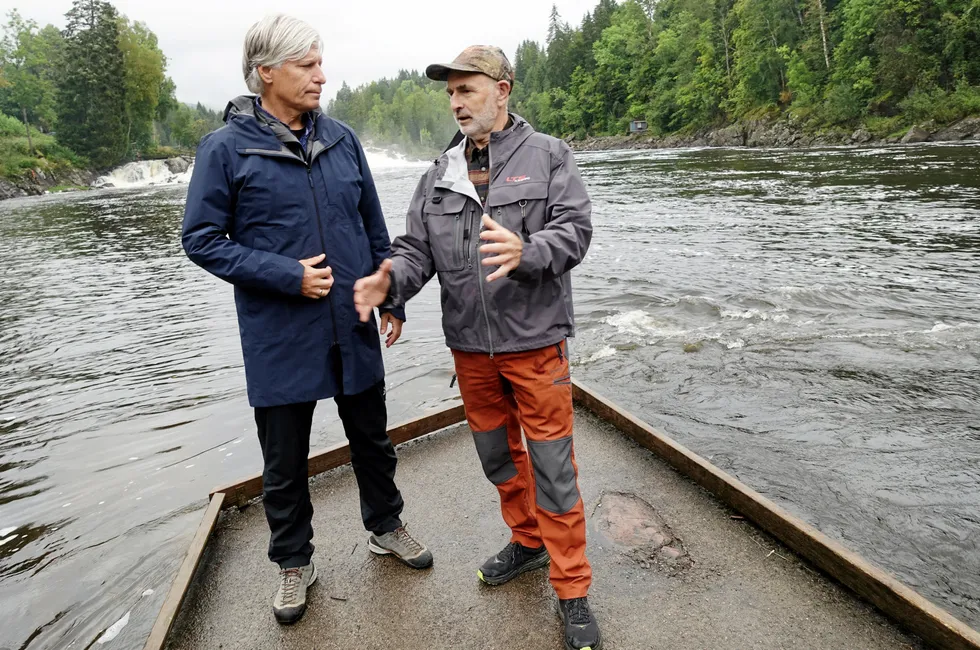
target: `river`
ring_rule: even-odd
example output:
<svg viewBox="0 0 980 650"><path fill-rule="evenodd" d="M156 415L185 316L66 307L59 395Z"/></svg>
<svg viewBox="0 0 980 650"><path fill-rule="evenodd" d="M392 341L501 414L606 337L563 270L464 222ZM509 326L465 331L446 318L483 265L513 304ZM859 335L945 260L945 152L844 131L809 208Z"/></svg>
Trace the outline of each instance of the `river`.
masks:
<svg viewBox="0 0 980 650"><path fill-rule="evenodd" d="M586 262L574 273L579 334L571 346L575 375L806 521L888 571L976 628L980 623L980 145L922 146L877 149L771 150L725 149L589 153L577 158L594 200L595 237ZM169 184L0 202L0 648L141 648L202 511L209 488L260 470L260 455L247 402L231 290L187 261L178 238L187 186ZM439 323L438 288L434 281L409 305L405 336L386 356L391 423L459 400ZM404 232L404 213L421 167L375 158L376 178L392 235ZM332 402L315 413L314 448L343 440ZM356 504L342 504L337 513L358 526Z"/></svg>

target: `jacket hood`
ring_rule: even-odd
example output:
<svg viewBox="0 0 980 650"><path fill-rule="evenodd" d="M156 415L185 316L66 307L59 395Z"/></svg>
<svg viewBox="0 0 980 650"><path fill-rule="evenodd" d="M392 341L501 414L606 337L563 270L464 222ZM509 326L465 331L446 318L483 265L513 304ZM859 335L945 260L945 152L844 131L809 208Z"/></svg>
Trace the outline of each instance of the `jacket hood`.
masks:
<svg viewBox="0 0 980 650"><path fill-rule="evenodd" d="M255 110L256 95L241 95L228 102L223 115L225 123L237 129L249 144L246 146L273 148L269 140L271 138L283 144L297 141L287 126L278 120L271 120ZM339 122L325 115L317 108L309 113L314 125L314 132L311 140L319 140L329 147L344 137L348 129Z"/></svg>

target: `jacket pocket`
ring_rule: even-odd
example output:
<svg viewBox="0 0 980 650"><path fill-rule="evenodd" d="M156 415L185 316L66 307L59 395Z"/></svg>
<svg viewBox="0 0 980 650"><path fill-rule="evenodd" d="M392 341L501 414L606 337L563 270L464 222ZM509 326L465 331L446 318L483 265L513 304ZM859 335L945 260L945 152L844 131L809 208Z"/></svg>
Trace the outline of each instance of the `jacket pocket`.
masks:
<svg viewBox="0 0 980 650"><path fill-rule="evenodd" d="M492 218L513 232L525 237L544 228L545 223L548 193L548 182L525 182L517 184L503 184L490 188L488 203Z"/></svg>
<svg viewBox="0 0 980 650"><path fill-rule="evenodd" d="M467 224L463 213L466 202L466 197L452 193L434 195L424 205L423 212L435 269L440 272L455 272L463 270L465 266L465 245Z"/></svg>

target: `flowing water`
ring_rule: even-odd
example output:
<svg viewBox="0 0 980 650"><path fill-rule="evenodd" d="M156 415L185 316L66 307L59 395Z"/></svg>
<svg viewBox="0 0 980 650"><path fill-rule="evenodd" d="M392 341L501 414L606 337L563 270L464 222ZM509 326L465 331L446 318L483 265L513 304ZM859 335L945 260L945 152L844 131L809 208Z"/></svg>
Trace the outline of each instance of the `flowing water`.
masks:
<svg viewBox="0 0 980 650"><path fill-rule="evenodd" d="M804 151L696 150L586 154L578 159L594 200L595 237L587 261L574 273L579 334L572 345L575 375L976 627L980 621L980 146L956 146ZM94 191L0 203L0 648L140 648L203 510L208 489L259 470L261 460L246 399L231 289L192 265L181 252L178 235L187 186L167 182L158 186ZM410 304L404 340L386 354L391 422L458 400L439 324L438 288L435 281ZM421 167L373 156L373 166L392 234L404 231L404 213ZM312 445L320 447L343 440L332 402L317 409ZM337 514L359 526L357 503L337 504Z"/></svg>

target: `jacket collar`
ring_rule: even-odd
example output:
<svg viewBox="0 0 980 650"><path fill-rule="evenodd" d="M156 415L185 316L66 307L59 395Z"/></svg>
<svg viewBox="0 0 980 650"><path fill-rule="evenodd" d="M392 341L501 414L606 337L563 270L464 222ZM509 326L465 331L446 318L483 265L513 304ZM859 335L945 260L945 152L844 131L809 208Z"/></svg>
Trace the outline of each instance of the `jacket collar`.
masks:
<svg viewBox="0 0 980 650"><path fill-rule="evenodd" d="M236 149L242 153L254 153L293 157L301 159L287 144L292 143L298 144L297 140L290 130L279 121L266 118L255 110L255 95L242 95L231 100L224 111L223 120L236 132ZM336 144L346 136L346 131L337 121L324 115L319 109L309 113L313 124L313 131L307 145L307 152L311 159L320 153Z"/></svg>
<svg viewBox="0 0 980 650"><path fill-rule="evenodd" d="M441 177L437 178L435 186L467 196L480 203L476 190L469 179L467 162L465 152L468 140L461 133L457 133L449 147L435 163L444 170ZM504 167L513 154L535 130L518 114L510 113L513 122L511 126L501 131L490 133L491 192L494 179Z"/></svg>

